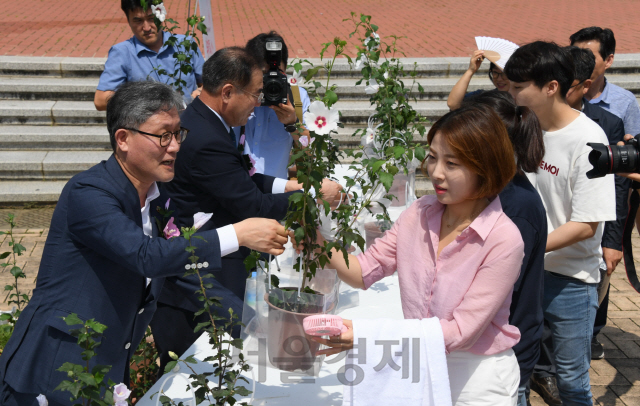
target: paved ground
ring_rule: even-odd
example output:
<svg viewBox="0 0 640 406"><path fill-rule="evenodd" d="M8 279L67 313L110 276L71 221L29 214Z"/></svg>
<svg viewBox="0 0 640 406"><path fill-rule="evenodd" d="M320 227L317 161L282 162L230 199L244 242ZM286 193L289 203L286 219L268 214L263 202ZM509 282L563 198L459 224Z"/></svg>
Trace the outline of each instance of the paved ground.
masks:
<svg viewBox="0 0 640 406"><path fill-rule="evenodd" d="M594 404L610 406L618 405L635 406L640 405L640 294L634 291L627 280L623 264L620 264L612 277L611 298L608 315L608 323L599 336L605 348L605 359L592 362L591 377L592 389L594 396ZM48 232L48 226L53 210L52 208L36 208L27 210L21 209L0 209L0 221L10 212L15 214L18 229L14 230L15 236L27 249L26 254L20 258L19 265L26 265L25 272L28 278L20 282L29 292L33 289L45 240ZM0 287L12 282L11 275L0 270ZM531 401L533 406L542 406L546 403L533 391ZM0 253L7 251L8 243L6 236L0 236ZM634 237L634 246L640 253L640 236L636 233ZM7 310L8 306L4 303L0 303L0 310ZM0 225L0 230L7 230L3 221ZM640 268L640 262L636 262L636 267Z"/></svg>
<svg viewBox="0 0 640 406"><path fill-rule="evenodd" d="M349 16L350 11L372 15L382 35L406 36L402 48L408 57L455 56L468 56L475 48L474 36L481 35L502 37L521 44L538 39L553 40L562 44L567 43L569 35L582 27L597 25L613 29L616 36L618 53L640 53L640 32L637 28L638 20L638 2L634 0L538 0L534 1L464 0L405 0L401 4L380 0L303 0L285 2L281 0L211 0L217 48L242 44L258 33L274 29L281 33L289 45L291 57L317 57L321 43L330 41L336 36L346 38L354 25L341 21ZM111 45L130 37L131 33L117 0L32 0L10 1L0 1L0 23L3 39L0 45L0 55L102 57L106 56ZM196 0L164 0L170 17L183 23L189 3L193 9Z"/></svg>

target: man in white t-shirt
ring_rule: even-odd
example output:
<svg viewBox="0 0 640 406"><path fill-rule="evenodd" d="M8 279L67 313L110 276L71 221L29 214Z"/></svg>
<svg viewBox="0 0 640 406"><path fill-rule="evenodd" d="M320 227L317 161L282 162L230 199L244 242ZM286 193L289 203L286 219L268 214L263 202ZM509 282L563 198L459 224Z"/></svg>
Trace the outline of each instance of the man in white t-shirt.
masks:
<svg viewBox="0 0 640 406"><path fill-rule="evenodd" d="M510 92L518 104L532 109L538 117L544 133L545 155L537 174L528 174L529 179L540 194L547 212L549 234L546 248L543 311L553 339L553 354L560 398L564 404L579 405L592 405L589 377L590 345L597 306L597 284L600 278L600 266L602 259L601 240L605 221L616 219L614 180L612 175L590 180L585 175L592 167L587 159L591 149L585 144L589 142L609 144L606 136L601 128L582 113L571 108L566 102L565 97L573 81L574 69L571 55L556 44L538 41L524 46L515 51L504 69L512 83Z"/></svg>

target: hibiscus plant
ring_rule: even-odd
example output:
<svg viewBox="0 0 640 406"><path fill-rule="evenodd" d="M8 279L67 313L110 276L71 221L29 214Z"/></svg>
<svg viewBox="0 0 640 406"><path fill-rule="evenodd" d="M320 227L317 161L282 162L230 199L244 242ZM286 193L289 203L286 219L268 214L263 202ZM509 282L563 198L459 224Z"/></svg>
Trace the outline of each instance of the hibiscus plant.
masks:
<svg viewBox="0 0 640 406"><path fill-rule="evenodd" d="M14 235L14 229L16 226L14 214L9 213L5 219L5 221L9 227L9 231L0 231L0 236L5 235L8 242L9 251L0 253L0 268L4 271L8 269L14 280L12 284L5 285L4 290L7 294L4 300L8 305L14 305L14 311L0 314L0 321L8 323L0 327L0 339L4 343L12 333L16 322L19 317L22 310L29 302L29 295L20 289L19 280L26 278L23 268L18 265L17 257L22 255L26 248L18 242ZM3 344L0 349L4 347Z"/></svg>
<svg viewBox="0 0 640 406"><path fill-rule="evenodd" d="M213 372L197 373L190 365L198 363L193 356L188 356L181 360L177 354L170 352L172 359L165 368L165 374L172 373L181 362L190 372L190 386L195 389L196 404L201 404L206 401L211 405L221 406L236 404L235 396L248 396L251 392L243 386L238 384L238 380L248 382L241 374L250 368L240 351L239 358L236 363L232 358L233 347L242 350L243 346L243 340L231 338L231 331L240 324L238 317L231 308L228 309L229 317L223 317L218 314L218 310L222 307L219 297L209 297L206 290L213 286L209 281L215 277L211 273L203 274L209 266L208 262L198 262L199 258L196 254L196 248L192 243L193 239L203 239L195 232L212 218L212 213L205 213L199 212L194 215L194 225L190 227L181 227L180 231L174 223L174 217L171 217L170 203L168 199L163 210L158 206L157 211L162 215L167 224L162 228L165 238L170 239L181 237L189 241L185 251L190 253L189 259L190 263L185 265L186 272L184 276L195 275L200 283L200 290L196 293L203 306L195 315L207 314L207 320L198 324L195 328L195 332L201 331L209 335L209 343L213 349L214 355L205 358L203 362L210 362L213 368ZM175 402L163 393L159 393L159 401L164 406L174 406ZM244 406L248 403L237 403Z"/></svg>
<svg viewBox="0 0 640 406"><path fill-rule="evenodd" d="M82 365L66 362L57 370L66 373L69 379L61 382L54 390L66 391L71 394L70 400L76 405L88 406L92 405L101 406L128 406L128 398L131 392L124 383L116 384L110 379L105 383L105 377L112 367L105 365L95 365L90 370L90 361L96 354L96 350L100 343L100 337L108 327L92 319L83 321L74 312L63 318L68 326L80 325L80 328L70 330L70 334L77 339L77 343L83 349L81 357L86 364ZM49 404L43 394L37 397L40 406Z"/></svg>
<svg viewBox="0 0 640 406"><path fill-rule="evenodd" d="M412 139L415 134L425 135L425 121L410 104L410 96L416 83L418 92L423 92L422 86L415 81L416 64L409 73L414 82L407 88L402 79L407 74L397 55L401 54L396 45L399 37L393 36L381 38L375 25L371 24L371 16L361 15L358 19L353 12L350 17L356 27L350 36L361 35L355 60L345 53L346 41L339 38L323 44L320 54L322 65L314 66L307 60L294 60L291 65L295 71L289 82L299 84L304 64L309 64L304 79L314 100L304 115L305 126L309 134L300 136L299 142L294 144L290 164L296 164L298 181L303 185L302 192L290 196L290 208L285 218L285 227L294 230L295 243L304 247L293 268L303 274L301 292L314 293L307 285L317 270L327 265L333 252L338 251L348 262L348 253L355 243L363 252L365 241L357 226L357 219L373 212L376 205L380 207L375 213L376 219L390 221L386 208L379 200L382 196L389 200L397 197L389 194L395 175L412 167L414 159L422 160L425 156L425 149ZM369 128L356 130L352 136L363 136L363 146L353 150L340 150L338 140L332 137L342 125L339 121L337 85L331 83L332 70L338 57L344 57L353 69L359 69L363 77L356 84L366 82L365 91L370 97L373 113L369 121ZM324 178L331 177L340 161L345 159L352 162L349 166L350 175L345 177L344 199L337 203L324 200L320 190ZM318 233L324 222L332 221L331 240L319 239ZM247 262L248 268L256 265L258 256L252 256ZM327 76L323 84L316 76L322 72ZM325 61L325 55L330 49L333 55Z"/></svg>

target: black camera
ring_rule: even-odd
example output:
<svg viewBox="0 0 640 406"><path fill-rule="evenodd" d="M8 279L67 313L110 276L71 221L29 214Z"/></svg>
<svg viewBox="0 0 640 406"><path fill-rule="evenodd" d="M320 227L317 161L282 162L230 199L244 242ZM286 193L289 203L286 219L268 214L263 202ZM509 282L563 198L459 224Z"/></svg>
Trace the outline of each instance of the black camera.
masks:
<svg viewBox="0 0 640 406"><path fill-rule="evenodd" d="M280 71L280 67L282 60L282 43L279 39L273 38L268 38L266 42L266 61L268 65L268 71L263 76L263 89L264 99L261 105L266 106L282 104L286 104L288 97L288 88L289 86L286 74Z"/></svg>
<svg viewBox="0 0 640 406"><path fill-rule="evenodd" d="M593 165L593 169L585 173L589 179L602 177L608 174L617 173L640 173L640 133L632 139L628 141L622 146L602 144L603 143L587 143L593 150L589 153L588 160Z"/></svg>

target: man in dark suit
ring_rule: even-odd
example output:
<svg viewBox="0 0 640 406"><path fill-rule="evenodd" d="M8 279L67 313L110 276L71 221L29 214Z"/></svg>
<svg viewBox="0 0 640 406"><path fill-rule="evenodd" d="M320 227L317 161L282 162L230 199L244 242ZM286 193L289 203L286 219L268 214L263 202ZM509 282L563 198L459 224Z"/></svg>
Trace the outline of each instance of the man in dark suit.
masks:
<svg viewBox="0 0 640 406"><path fill-rule="evenodd" d="M576 69L576 78L574 82L574 94L568 94L567 100L573 102L572 107L583 111L585 115L600 125L607 137L610 145L614 145L623 140L625 133L624 121L620 118L596 104L592 104L582 97L589 91L592 84L591 76L596 64L596 59L592 51L588 48L580 48L572 46L568 47L573 56ZM616 220L605 223L602 242L603 256L607 274L611 275L622 258L623 254L622 247L624 229L628 214L628 196L632 181L626 177L615 175L616 193ZM596 314L593 337L591 345L592 359L604 359L604 350L602 344L598 341L597 336L606 323L609 299L608 288L606 295L603 299Z"/></svg>
<svg viewBox="0 0 640 406"><path fill-rule="evenodd" d="M254 216L281 220L286 216L289 195L302 187L297 181L276 178L258 173L250 175L246 161L238 149L232 127L245 125L254 108L261 105L263 77L261 66L244 49L233 47L219 50L203 65L203 89L201 95L190 104L181 117L182 125L190 130L189 137L181 147L176 165L176 176L167 189L180 214L176 221L179 226L191 225L193 212L213 212L213 217L209 227L220 227ZM168 350L181 355L200 335L192 332L199 321L193 314L199 308L191 293L200 286L194 278L168 278L159 302L158 311L151 324L162 365L169 361ZM242 249L224 258L221 269L213 272L215 279L210 294L227 298L224 309L231 307L236 314L241 315L247 276L244 260L249 253L249 249ZM321 192L324 199L332 202L342 188L336 183L325 179ZM171 324L175 328L162 330L159 326Z"/></svg>
<svg viewBox="0 0 640 406"><path fill-rule="evenodd" d="M176 155L188 131L181 128L178 111L183 105L182 98L167 85L154 82L131 82L121 86L110 100L107 109L107 124L114 153L109 159L72 178L63 189L54 214L42 257L37 284L30 302L19 317L12 336L0 358L0 404L15 406L37 405L36 396L43 393L51 405L69 405L70 393L53 390L67 375L56 370L66 362L84 365L80 348L62 317L75 312L81 320L94 319L108 327L102 335L90 368L97 364L112 366L106 378L118 383L129 381L129 362L155 310L165 277L183 274L190 254L185 251L188 242L184 238L163 239L152 218L156 215L156 207L165 205L167 196L161 192L156 182L168 182L173 178ZM267 252L281 253L286 240L284 228L273 220L251 219L244 222L216 230L212 227L199 233L204 239L193 239L200 261L208 262L208 268L219 271L222 257L243 245Z"/></svg>

